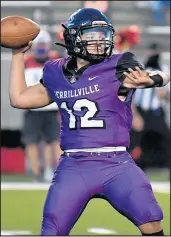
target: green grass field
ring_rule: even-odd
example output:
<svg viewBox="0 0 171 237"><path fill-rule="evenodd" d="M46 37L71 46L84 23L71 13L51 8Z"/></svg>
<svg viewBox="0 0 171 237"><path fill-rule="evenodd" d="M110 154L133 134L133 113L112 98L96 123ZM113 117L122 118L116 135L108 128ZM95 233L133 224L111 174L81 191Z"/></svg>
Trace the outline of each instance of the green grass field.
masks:
<svg viewBox="0 0 171 237"><path fill-rule="evenodd" d="M26 230L30 231L35 235L39 235L40 228L41 222L42 210L46 194L47 191L26 191L22 190L18 191L1 191L1 230ZM71 233L71 235L93 235L93 233L88 232L88 228L103 228L107 229L114 230L116 235L139 235L140 233L135 226L124 217L119 214L104 200L95 199L90 201L87 207L77 223L76 224ZM155 193L157 199L163 210L165 217L163 223L164 230L166 235L170 235L170 194ZM95 234L98 235L98 233Z"/></svg>

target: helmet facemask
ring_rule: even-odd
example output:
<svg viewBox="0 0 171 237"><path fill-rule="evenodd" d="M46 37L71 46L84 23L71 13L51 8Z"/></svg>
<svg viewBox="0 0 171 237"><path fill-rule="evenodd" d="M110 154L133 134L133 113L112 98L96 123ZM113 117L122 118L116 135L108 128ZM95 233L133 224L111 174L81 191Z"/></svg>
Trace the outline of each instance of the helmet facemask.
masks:
<svg viewBox="0 0 171 237"><path fill-rule="evenodd" d="M79 34L76 39L76 46L81 50L82 58L91 62L92 61L100 61L106 58L111 56L112 51L114 43L113 42L113 36L114 32L110 26L106 25L97 25L99 26L94 26L82 28L79 32ZM79 41L81 37L81 41L79 43Z"/></svg>
<svg viewBox="0 0 171 237"><path fill-rule="evenodd" d="M67 50L69 55L83 59L90 62L99 62L111 56L114 45L113 39L114 35L114 30L112 26L107 24L101 25L97 24L99 25L83 26L81 27L76 29L72 28L66 29L65 27L64 36L65 42Z"/></svg>

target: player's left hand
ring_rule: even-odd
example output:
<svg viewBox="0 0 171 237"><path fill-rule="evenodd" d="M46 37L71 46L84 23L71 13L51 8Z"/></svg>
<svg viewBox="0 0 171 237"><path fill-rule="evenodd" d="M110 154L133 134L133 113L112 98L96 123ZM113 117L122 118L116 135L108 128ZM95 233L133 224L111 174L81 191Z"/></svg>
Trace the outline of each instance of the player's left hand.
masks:
<svg viewBox="0 0 171 237"><path fill-rule="evenodd" d="M135 67L135 70L130 69L132 68L127 69L129 70L129 74L128 72L124 72L124 75L126 75L126 77L124 81L123 82L123 86L127 87L128 88L143 88L152 86L154 83L154 81L149 77L150 71L142 71L139 67Z"/></svg>

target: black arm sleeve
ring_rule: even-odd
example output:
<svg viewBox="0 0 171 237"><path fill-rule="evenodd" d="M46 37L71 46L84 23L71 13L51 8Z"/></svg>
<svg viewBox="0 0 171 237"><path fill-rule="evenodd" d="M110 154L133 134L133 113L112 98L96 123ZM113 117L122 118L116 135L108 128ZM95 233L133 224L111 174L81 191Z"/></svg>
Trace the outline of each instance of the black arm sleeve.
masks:
<svg viewBox="0 0 171 237"><path fill-rule="evenodd" d="M119 79L121 83L123 82L126 76L126 75L123 74L123 72L129 72L128 69L129 68L133 69L134 70L137 65L141 70L144 70L143 66L139 63L134 54L130 52L127 52L122 55L122 56L118 61L116 68L116 74L118 81ZM118 91L118 95L121 96L127 96L129 92L131 92L132 89L126 88L121 84L121 85Z"/></svg>
<svg viewBox="0 0 171 237"><path fill-rule="evenodd" d="M137 65L141 70L144 70L144 68L140 62L139 63L136 57L133 53L129 52L127 52L122 55L122 56L118 61L116 68L116 73L117 79L121 81L122 83L126 76L122 73L125 72L129 72L128 69L128 68L132 68L134 70Z"/></svg>

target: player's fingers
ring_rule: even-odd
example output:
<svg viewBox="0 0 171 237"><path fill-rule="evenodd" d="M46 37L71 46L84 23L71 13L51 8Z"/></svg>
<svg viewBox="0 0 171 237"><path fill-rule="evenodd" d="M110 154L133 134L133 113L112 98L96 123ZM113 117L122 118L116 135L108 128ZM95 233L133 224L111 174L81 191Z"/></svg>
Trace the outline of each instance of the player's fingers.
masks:
<svg viewBox="0 0 171 237"><path fill-rule="evenodd" d="M28 44L29 47L31 47L33 43L33 41L30 41Z"/></svg>
<svg viewBox="0 0 171 237"><path fill-rule="evenodd" d="M128 77L130 80L135 81L135 79L130 73L124 72L124 76L125 74L127 78Z"/></svg>
<svg viewBox="0 0 171 237"><path fill-rule="evenodd" d="M135 68L137 72L138 72L140 76L144 76L144 71L142 71L137 65Z"/></svg>
<svg viewBox="0 0 171 237"><path fill-rule="evenodd" d="M23 48L22 52L24 53L29 50L32 46L32 41L30 41L27 46Z"/></svg>
<svg viewBox="0 0 171 237"><path fill-rule="evenodd" d="M128 69L132 76L136 79L138 79L137 76L138 78L139 74L137 74L137 72L130 68L128 68Z"/></svg>
<svg viewBox="0 0 171 237"><path fill-rule="evenodd" d="M148 77L149 77L150 71L145 71L141 70L138 66L137 68L136 66L137 72L139 72L140 77L144 79L145 81L147 76Z"/></svg>
<svg viewBox="0 0 171 237"><path fill-rule="evenodd" d="M142 77L142 70L137 66L135 67L136 73L138 73L139 76Z"/></svg>

